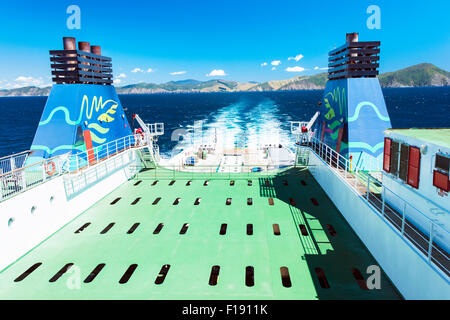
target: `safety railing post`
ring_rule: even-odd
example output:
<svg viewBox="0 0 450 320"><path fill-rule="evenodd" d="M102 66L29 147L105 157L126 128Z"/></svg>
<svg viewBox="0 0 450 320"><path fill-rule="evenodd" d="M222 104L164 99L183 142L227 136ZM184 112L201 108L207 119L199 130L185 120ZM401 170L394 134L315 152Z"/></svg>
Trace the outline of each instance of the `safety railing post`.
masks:
<svg viewBox="0 0 450 320"><path fill-rule="evenodd" d="M405 225L406 215L406 202L404 202L402 217L401 233L403 236L404 232Z"/></svg>
<svg viewBox="0 0 450 320"><path fill-rule="evenodd" d="M369 200L370 184L370 174L368 174L367 177L367 193L366 198L368 202Z"/></svg>
<svg viewBox="0 0 450 320"><path fill-rule="evenodd" d="M385 188L386 187L382 186L382 207L381 212L384 217L385 209Z"/></svg>
<svg viewBox="0 0 450 320"><path fill-rule="evenodd" d="M432 250L433 244L432 246L433 240L433 223L430 222L430 230L429 237L428 254L428 261L431 261L432 254Z"/></svg>

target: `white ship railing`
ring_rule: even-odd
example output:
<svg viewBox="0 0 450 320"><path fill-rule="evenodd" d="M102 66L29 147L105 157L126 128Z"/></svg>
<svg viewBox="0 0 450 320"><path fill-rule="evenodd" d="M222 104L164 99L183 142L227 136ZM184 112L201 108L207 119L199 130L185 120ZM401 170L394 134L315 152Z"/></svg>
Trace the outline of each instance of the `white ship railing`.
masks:
<svg viewBox="0 0 450 320"><path fill-rule="evenodd" d="M425 257L428 263L433 264L438 267L438 271L445 274L448 279L450 274L449 267L449 254L435 242L440 241L447 245L446 240L450 239L450 233L446 228L436 223L410 203L407 202L387 187L383 185L381 181L372 176L373 172L369 172L361 169L353 164L347 159L328 146L314 137L307 147L326 163L334 173L338 175L356 192L361 196L363 200L379 213L385 222L395 227L399 235L408 242L413 244L417 252ZM410 217L419 218L422 225L429 226L424 230L419 230L417 226L410 221ZM444 209L440 208L445 215L450 213ZM389 203L385 200L389 198Z"/></svg>
<svg viewBox="0 0 450 320"><path fill-rule="evenodd" d="M147 139L145 139L145 134L140 134L136 135L129 135L82 152L72 153L68 153L60 155L27 165L26 160L15 160L15 164L21 163L22 167L11 170L0 174L0 202L10 198L31 188L51 180L63 174L72 174L77 173L125 151L134 148L142 148L147 146ZM17 156L24 157L25 152L18 154L3 158L10 162L11 157L17 159ZM4 168L10 168L6 164ZM30 154L27 150L26 155Z"/></svg>
<svg viewBox="0 0 450 320"><path fill-rule="evenodd" d="M26 160L31 151L29 150L0 158L0 175L14 170L22 168L25 164Z"/></svg>

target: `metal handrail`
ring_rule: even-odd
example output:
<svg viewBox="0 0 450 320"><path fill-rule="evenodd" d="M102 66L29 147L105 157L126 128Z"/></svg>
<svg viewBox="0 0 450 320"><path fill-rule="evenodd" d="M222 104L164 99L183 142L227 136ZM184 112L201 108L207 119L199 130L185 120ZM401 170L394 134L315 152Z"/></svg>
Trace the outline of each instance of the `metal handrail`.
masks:
<svg viewBox="0 0 450 320"><path fill-rule="evenodd" d="M444 227L437 224L420 210L402 198L369 174L363 174L367 177L367 181L361 179L363 170L356 165L352 166L351 161L341 155L324 143L313 137L308 148L324 161L326 165L330 167L334 173L344 178L343 180L369 205L382 215L382 217L391 224L398 227L400 235L404 239L409 241L417 248L420 253L424 255L429 263L433 263L446 273L447 278L450 273L448 266L443 265L435 256L432 252L437 252L441 254L443 260L448 260L448 253L437 246L434 237L441 231L447 235L444 239L448 239L450 232ZM423 235L416 225L409 222L407 215L408 208L412 209L420 215L429 225L429 232L428 237ZM385 195L387 191L400 201L403 210L398 212L387 203ZM406 226L413 231L415 236L427 243L427 247L422 246L407 233L405 231ZM397 225L391 221L393 218L388 215L396 212L401 214L401 224ZM372 194L373 182L379 185L381 199L370 195ZM361 190L365 190L365 193L361 194ZM443 209L448 214L447 210Z"/></svg>

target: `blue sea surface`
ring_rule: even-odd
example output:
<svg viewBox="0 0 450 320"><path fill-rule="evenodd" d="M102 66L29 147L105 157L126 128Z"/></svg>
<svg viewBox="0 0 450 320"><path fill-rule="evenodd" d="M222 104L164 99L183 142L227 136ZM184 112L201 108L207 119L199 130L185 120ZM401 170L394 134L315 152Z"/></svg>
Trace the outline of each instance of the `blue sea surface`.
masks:
<svg viewBox="0 0 450 320"><path fill-rule="evenodd" d="M161 153L167 156L171 155L171 151L179 142L179 137L173 133L185 129L192 134L195 123L201 123L203 128L211 136L218 132L227 132L226 136L222 137L225 144L247 146L257 143L271 142L276 132L280 141L285 144L290 144L293 137L289 134L290 126L289 121L308 121L317 109L317 102L322 99L323 90L306 90L304 91L213 93L119 95L130 124L133 124L132 114L137 113L147 123L161 122L165 123L165 135L160 137L159 142ZM416 128L450 127L450 87L428 87L426 88L388 88L383 90L392 125L395 128L418 127ZM2 97L0 101L0 157L29 149L46 101L48 97Z"/></svg>

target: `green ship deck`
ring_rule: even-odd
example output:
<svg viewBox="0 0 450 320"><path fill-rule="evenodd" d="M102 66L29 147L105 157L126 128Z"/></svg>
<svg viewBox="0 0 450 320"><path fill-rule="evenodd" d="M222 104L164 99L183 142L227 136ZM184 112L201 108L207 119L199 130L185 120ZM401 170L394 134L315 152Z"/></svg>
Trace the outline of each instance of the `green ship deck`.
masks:
<svg viewBox="0 0 450 320"><path fill-rule="evenodd" d="M366 290L355 269L359 270L365 279L367 266L377 264L307 169L292 168L269 176L258 174L209 175L209 184L204 186L205 174L177 174L172 184L171 172L164 169L141 171L136 177L118 188L0 273L0 299L397 299L401 297L385 275L381 274L381 289Z"/></svg>

